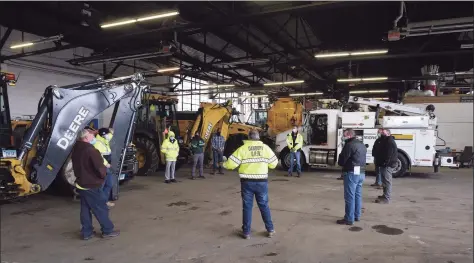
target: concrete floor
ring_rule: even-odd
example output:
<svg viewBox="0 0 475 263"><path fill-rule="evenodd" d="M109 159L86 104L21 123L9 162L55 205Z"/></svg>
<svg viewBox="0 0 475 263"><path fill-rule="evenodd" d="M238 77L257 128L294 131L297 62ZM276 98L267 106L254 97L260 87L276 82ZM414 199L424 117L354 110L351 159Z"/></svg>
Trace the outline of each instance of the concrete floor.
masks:
<svg viewBox="0 0 475 263"><path fill-rule="evenodd" d="M375 179L368 175L363 190L364 212L362 220L353 227L336 225L335 221L344 215L342 182L335 180L338 176L338 171L322 170L307 172L303 178L285 178L282 171L274 171L270 181L270 203L277 235L274 239L264 237L264 227L257 208L254 211L252 240L244 240L238 237L241 224L240 184L235 172L228 172L223 176L210 176L205 180L187 180L189 169L181 169L178 174L181 183L165 186L161 176L137 178L123 187L120 199L110 215L121 232L121 237L108 240L97 238L87 241L79 240L79 205L68 199L40 194L20 203L3 205L1 213L1 262L31 263L36 262L54 263L97 262L105 263L160 262L206 263L217 262L329 263L358 262L405 262L456 263L473 262L473 169L454 170L444 169L439 175L416 174L406 178L394 180L394 200L389 206L371 203L380 192L369 186Z"/></svg>

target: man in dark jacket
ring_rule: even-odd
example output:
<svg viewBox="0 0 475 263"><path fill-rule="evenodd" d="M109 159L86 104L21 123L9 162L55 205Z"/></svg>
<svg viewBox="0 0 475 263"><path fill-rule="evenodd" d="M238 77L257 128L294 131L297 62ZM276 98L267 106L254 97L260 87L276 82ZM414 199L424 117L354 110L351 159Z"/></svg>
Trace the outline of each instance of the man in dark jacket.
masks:
<svg viewBox="0 0 475 263"><path fill-rule="evenodd" d="M343 133L342 141L344 146L338 158L338 165L342 167L342 172L344 179L345 218L337 221L338 224L353 225L354 221L359 221L361 216L362 198L362 185L365 178L366 152L366 147L361 141L355 138L355 132L351 129L346 129Z"/></svg>
<svg viewBox="0 0 475 263"><path fill-rule="evenodd" d="M194 180L195 178L196 166L199 165L199 178L201 178L206 179L203 175L203 171L204 151L205 142L200 136L199 131L198 133L197 131L191 142L191 150L193 154L193 163L191 179Z"/></svg>
<svg viewBox="0 0 475 263"><path fill-rule="evenodd" d="M374 159L375 170L376 174L376 178L375 183L371 185L376 187L381 190L382 181L381 176L382 178L380 166L381 164L380 158L381 150L381 142L382 138L381 138L383 130L384 129L378 129L376 142L375 140L372 150L372 155Z"/></svg>
<svg viewBox="0 0 475 263"><path fill-rule="evenodd" d="M103 193L102 187L106 176L107 169L103 162L103 158L101 154L92 144L95 139L94 135L85 129L79 132L78 139L73 149L71 157L74 173L77 178L76 183L81 201L81 207L80 216L82 228L81 232L83 240L90 240L94 235L91 212L92 212L101 226L102 233L102 237L115 237L119 235L119 231L114 231L114 226L109 217L109 210L106 203L107 201Z"/></svg>
<svg viewBox="0 0 475 263"><path fill-rule="evenodd" d="M386 129L382 129L381 139L380 150L378 154L378 165L380 169L382 177L383 189L383 195L377 197L379 198L374 202L378 203L383 204L388 204L390 200L391 193L392 187L392 175L394 171L397 166L398 160L398 148L394 139L391 135L390 130Z"/></svg>

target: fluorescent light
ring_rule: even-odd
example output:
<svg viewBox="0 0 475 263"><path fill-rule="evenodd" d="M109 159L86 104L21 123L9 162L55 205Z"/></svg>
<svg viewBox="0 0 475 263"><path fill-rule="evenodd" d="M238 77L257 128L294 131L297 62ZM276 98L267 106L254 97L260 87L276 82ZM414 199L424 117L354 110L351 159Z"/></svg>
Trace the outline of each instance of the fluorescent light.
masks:
<svg viewBox="0 0 475 263"><path fill-rule="evenodd" d="M380 97L378 98L372 98L370 99L381 100L389 100L389 98L385 97Z"/></svg>
<svg viewBox="0 0 475 263"><path fill-rule="evenodd" d="M351 56L369 55L381 54L385 54L388 53L388 52L387 48L386 50L371 50L365 51L351 52L350 55Z"/></svg>
<svg viewBox="0 0 475 263"><path fill-rule="evenodd" d="M132 19L116 22L101 25L101 28L106 28L123 25L130 24L134 23L139 22L166 17L177 15L180 13L176 11L172 11L174 12L171 12L160 14L148 16L136 19Z"/></svg>
<svg viewBox="0 0 475 263"><path fill-rule="evenodd" d="M348 79L337 79L337 82L359 82L363 80L360 78L350 78Z"/></svg>
<svg viewBox="0 0 475 263"><path fill-rule="evenodd" d="M381 81L386 80L389 78L387 77L373 77L371 78L362 78L362 81Z"/></svg>
<svg viewBox="0 0 475 263"><path fill-rule="evenodd" d="M230 87L235 87L235 85L233 84L211 84L209 85L204 85L200 87L203 88L215 88Z"/></svg>
<svg viewBox="0 0 475 263"><path fill-rule="evenodd" d="M160 73L174 71L176 71L180 69L180 67L171 67L173 68L168 68L158 69L157 72Z"/></svg>
<svg viewBox="0 0 475 263"><path fill-rule="evenodd" d="M26 42L28 43L23 43L11 46L10 48L13 49L25 47L34 45L34 43L32 42Z"/></svg>
<svg viewBox="0 0 475 263"><path fill-rule="evenodd" d="M130 19L132 20L128 20L117 22L101 25L101 28L106 28L122 25L134 23L136 22L136 19Z"/></svg>
<svg viewBox="0 0 475 263"><path fill-rule="evenodd" d="M294 97L305 96L319 95L323 95L323 93L322 92L315 92L311 93L300 93L290 94L288 95Z"/></svg>
<svg viewBox="0 0 475 263"><path fill-rule="evenodd" d="M350 91L349 94L358 94L373 93L385 93L389 91L387 90L362 90L358 91Z"/></svg>
<svg viewBox="0 0 475 263"><path fill-rule="evenodd" d="M341 57L350 56L350 53L348 52L342 52L338 53L334 53L320 54L315 55L316 58L324 58Z"/></svg>
<svg viewBox="0 0 475 263"><path fill-rule="evenodd" d="M137 22L139 22L149 20L161 18L166 17L177 15L180 13L176 11L172 12L166 13L155 15L139 18L138 17Z"/></svg>
<svg viewBox="0 0 475 263"><path fill-rule="evenodd" d="M323 53L315 55L316 58L330 58L339 57L356 56L371 55L380 54L384 54L388 53L388 50L386 49L382 50L366 50L350 52L343 52L327 53Z"/></svg>
<svg viewBox="0 0 475 263"><path fill-rule="evenodd" d="M299 84L304 83L304 80L298 80L294 81L280 82L265 83L262 85L267 86L271 86L286 85Z"/></svg>
<svg viewBox="0 0 475 263"><path fill-rule="evenodd" d="M357 82L374 81L384 81L388 79L388 77L373 77L369 78L357 78L341 79L337 79L337 82Z"/></svg>

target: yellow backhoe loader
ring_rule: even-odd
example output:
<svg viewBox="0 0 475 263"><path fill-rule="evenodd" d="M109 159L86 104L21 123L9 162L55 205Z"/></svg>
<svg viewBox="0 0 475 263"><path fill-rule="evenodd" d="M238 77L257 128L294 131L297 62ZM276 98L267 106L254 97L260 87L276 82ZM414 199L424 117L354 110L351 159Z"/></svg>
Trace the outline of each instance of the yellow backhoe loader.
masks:
<svg viewBox="0 0 475 263"><path fill-rule="evenodd" d="M115 128L114 136L111 142L112 157L111 166L112 173L118 181L124 171L124 166L127 160L135 161L135 154L129 155L128 153L137 111L141 104L142 94L148 87L141 84L144 79L141 74L107 80L100 80L60 87L52 86L47 87L38 105L38 112L32 121L11 121L8 100L7 86L13 84L14 74L0 73L1 97L0 147L0 199L9 199L33 194L47 190L56 178L63 178L70 184L74 184L75 179L69 156L75 143L78 132L99 114L109 107L115 106L113 116L110 127ZM113 190L113 198L118 199L119 183Z"/></svg>

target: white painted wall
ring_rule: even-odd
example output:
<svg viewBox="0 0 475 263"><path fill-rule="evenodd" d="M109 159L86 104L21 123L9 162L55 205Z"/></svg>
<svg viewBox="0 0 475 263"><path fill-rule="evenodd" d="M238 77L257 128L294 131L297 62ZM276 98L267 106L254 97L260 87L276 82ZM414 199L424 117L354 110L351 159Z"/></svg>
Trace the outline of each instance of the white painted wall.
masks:
<svg viewBox="0 0 475 263"><path fill-rule="evenodd" d="M77 48L33 56L7 61L1 65L1 70L13 73L20 77L16 86L9 89L9 94L11 113L13 117L24 115L35 115L37 112L37 104L46 87L50 85L54 85L63 86L93 80L103 76L103 68L102 64L83 66L73 66L66 61L74 58L88 56L92 53L92 50L85 48ZM21 53L23 49L10 49L11 45L23 42L21 32L14 30L1 51L1 55L6 56ZM113 106L105 111L99 117L100 125L108 126L113 110ZM32 46L24 49L25 52L54 47L54 43L45 43ZM113 76L122 76L134 74L133 68L125 67L120 67ZM146 80L152 84L167 83L168 77L161 76L148 79ZM40 39L40 36L24 33L23 38L25 42ZM137 60L136 65L143 68L149 68L152 70L154 66ZM0 26L0 38L5 32L7 28ZM115 64L107 64L107 71L111 71ZM134 62L127 62L131 64Z"/></svg>
<svg viewBox="0 0 475 263"><path fill-rule="evenodd" d="M462 151L465 146L474 146L474 107L473 103L432 103L435 107L435 114L437 118L438 128L438 136L447 142L445 147L437 147L438 149L448 147ZM430 104L406 104L423 108ZM442 144L442 141L438 140L436 144Z"/></svg>

